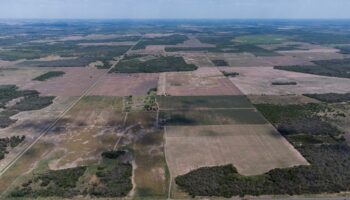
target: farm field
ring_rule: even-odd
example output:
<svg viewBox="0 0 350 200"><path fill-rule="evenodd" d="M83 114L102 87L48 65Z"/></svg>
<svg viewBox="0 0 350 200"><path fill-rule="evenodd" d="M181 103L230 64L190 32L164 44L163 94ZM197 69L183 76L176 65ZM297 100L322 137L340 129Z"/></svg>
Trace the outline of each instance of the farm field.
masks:
<svg viewBox="0 0 350 200"><path fill-rule="evenodd" d="M257 21L137 20L133 21L97 20L61 20L44 22L36 21L12 23L0 21L0 199L58 199L141 199L298 199L323 197L328 198L349 198L350 134L350 92L349 65L350 26L345 21L340 22L298 21Z"/></svg>

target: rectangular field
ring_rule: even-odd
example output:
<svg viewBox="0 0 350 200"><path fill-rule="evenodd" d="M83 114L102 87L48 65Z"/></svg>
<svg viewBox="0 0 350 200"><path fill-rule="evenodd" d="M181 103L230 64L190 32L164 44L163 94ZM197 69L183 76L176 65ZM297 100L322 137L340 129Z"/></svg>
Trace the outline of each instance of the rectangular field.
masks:
<svg viewBox="0 0 350 200"><path fill-rule="evenodd" d="M253 108L250 102L246 96L240 96L235 96L158 96L157 99L159 106L161 110L186 110L198 109L221 108Z"/></svg>
<svg viewBox="0 0 350 200"><path fill-rule="evenodd" d="M213 95L211 96L222 95L242 95L241 91L224 76L215 68L205 68L203 67L193 72L175 72L165 73L161 74L158 85L158 95L165 95L180 96L206 96Z"/></svg>
<svg viewBox="0 0 350 200"><path fill-rule="evenodd" d="M261 115L259 112L254 109L212 109L208 110L202 110L180 111L161 111L159 114L161 124L168 126L172 126L177 125L175 126L188 125L216 125L239 124L266 124L267 122Z"/></svg>
<svg viewBox="0 0 350 200"><path fill-rule="evenodd" d="M270 125L226 125L224 126L169 126L165 128L166 132L166 143L165 147L168 164L171 173L173 177L187 173L192 170L207 166L215 166L228 164L232 163L238 170L240 174L247 175L254 175L261 174L275 168L283 168L301 165L307 165L308 163L286 140Z"/></svg>

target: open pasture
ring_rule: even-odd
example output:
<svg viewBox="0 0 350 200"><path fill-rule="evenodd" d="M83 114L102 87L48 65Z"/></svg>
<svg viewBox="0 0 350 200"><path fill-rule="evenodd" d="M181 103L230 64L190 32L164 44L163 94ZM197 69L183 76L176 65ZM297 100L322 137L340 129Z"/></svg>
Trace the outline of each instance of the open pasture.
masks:
<svg viewBox="0 0 350 200"><path fill-rule="evenodd" d="M165 146L168 163L172 176L176 176L181 175L198 168L206 166L213 166L229 164L233 164L238 170L240 174L247 175L254 175L261 174L275 168L282 168L308 164L306 160L270 125L241 125L209 126L166 126L166 142Z"/></svg>

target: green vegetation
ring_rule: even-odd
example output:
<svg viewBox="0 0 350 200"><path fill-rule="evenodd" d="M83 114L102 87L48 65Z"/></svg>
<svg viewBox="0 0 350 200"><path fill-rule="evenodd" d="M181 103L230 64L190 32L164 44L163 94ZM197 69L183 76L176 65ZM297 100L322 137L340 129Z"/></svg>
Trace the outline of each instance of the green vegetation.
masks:
<svg viewBox="0 0 350 200"><path fill-rule="evenodd" d="M304 94L304 96L305 96L316 99L323 102L329 103L333 103L348 102L350 101L350 93L338 94L340 93L327 93L325 94Z"/></svg>
<svg viewBox="0 0 350 200"><path fill-rule="evenodd" d="M213 47L165 47L165 51L168 52L176 52L181 51L194 52L198 51L213 52L220 51L217 48Z"/></svg>
<svg viewBox="0 0 350 200"><path fill-rule="evenodd" d="M115 59L113 58L124 54L131 46L81 46L77 43L68 41L69 42L59 42L52 44L29 44L13 47L0 51L0 59L12 61L23 59L27 59L27 61L24 61L18 64L18 66L25 66L48 67L84 67L93 62L98 61L106 62L107 61ZM51 55L56 55L64 57L77 57L75 58L67 58L58 60L46 61L33 61L33 59L38 59Z"/></svg>
<svg viewBox="0 0 350 200"><path fill-rule="evenodd" d="M182 43L187 40L188 40L187 36L183 35L175 34L176 35L165 36L163 37L147 38L142 39L138 44L134 46L133 50L144 49L145 49L146 46L151 45L175 45L181 43Z"/></svg>
<svg viewBox="0 0 350 200"><path fill-rule="evenodd" d="M326 76L337 77L346 78L350 78L350 73L348 73L350 70L350 59L346 58L348 59L323 60L319 61L312 61L317 65L315 66L276 66L275 69L285 70L290 71L305 73L320 75Z"/></svg>
<svg viewBox="0 0 350 200"><path fill-rule="evenodd" d="M49 72L48 72L37 77L32 80L43 81L56 77L59 77L64 75L66 73L62 71L51 71Z"/></svg>
<svg viewBox="0 0 350 200"><path fill-rule="evenodd" d="M301 47L299 44L287 44L289 45L281 46L280 46L274 49L274 51L285 51L300 50L306 50L302 48Z"/></svg>
<svg viewBox="0 0 350 200"><path fill-rule="evenodd" d="M139 59L131 59L123 60L116 65L113 69L112 71L114 72L123 73L154 73L160 72L183 71L192 71L197 69L197 66L192 64L187 64L183 58L181 57L165 56L161 56L149 60L143 61Z"/></svg>
<svg viewBox="0 0 350 200"><path fill-rule="evenodd" d="M18 88L14 85L2 85L0 88L0 106L3 110L0 113L0 128L4 128L17 121L10 118L12 116L22 111L38 110L46 107L52 103L54 97L41 97L37 91L27 90L21 91L17 90ZM7 105L11 100L16 100L16 102L10 104L12 105Z"/></svg>
<svg viewBox="0 0 350 200"><path fill-rule="evenodd" d="M235 38L235 41L246 44L260 45L265 44L278 44L288 40L288 37L287 37L283 35L266 35L261 34L257 35L252 35L240 36Z"/></svg>
<svg viewBox="0 0 350 200"><path fill-rule="evenodd" d="M286 82L277 81L275 82L270 83L273 85L297 85L297 82L291 81Z"/></svg>
<svg viewBox="0 0 350 200"><path fill-rule="evenodd" d="M144 102L144 109L147 111L156 111L158 110L158 106L156 100L157 92L157 88L153 88L149 90L147 94L146 98Z"/></svg>
<svg viewBox="0 0 350 200"><path fill-rule="evenodd" d="M5 158L5 154L9 153L9 147L12 148L16 147L17 146L22 142L24 141L25 137L26 136L13 136L9 138L8 137L4 138L0 138L0 160L4 159Z"/></svg>
<svg viewBox="0 0 350 200"><path fill-rule="evenodd" d="M157 96L157 100L159 104L160 110L186 110L199 109L204 108L202 109L217 108L254 108L246 96Z"/></svg>
<svg viewBox="0 0 350 200"><path fill-rule="evenodd" d="M229 66L229 64L224 60L211 60L214 64L216 66Z"/></svg>
<svg viewBox="0 0 350 200"><path fill-rule="evenodd" d="M55 196L64 197L72 197L78 194L80 192L76 188L77 183L79 179L84 173L86 171L86 167L77 167L75 168L66 169L60 170L50 170L46 173L34 176L33 178L26 182L22 184L22 187L16 189L10 193L10 197L32 197L30 198L45 197Z"/></svg>
<svg viewBox="0 0 350 200"><path fill-rule="evenodd" d="M106 197L110 198L117 197L123 197L127 195L131 190L133 188L131 179L132 173L132 166L129 162L125 163L123 161L123 156L129 157L128 156L126 151L111 151L105 152L102 155L104 159L103 164L99 165L96 169L95 173L99 180L99 184L93 186L88 189L88 193L92 196L99 197Z"/></svg>
<svg viewBox="0 0 350 200"><path fill-rule="evenodd" d="M309 145L297 148L310 163L310 166L301 166L284 169L274 169L262 175L254 176L243 176L237 173L237 170L231 165L200 168L182 176L178 176L175 180L178 185L192 196L221 196L226 197L250 195L260 196L258 195L285 194L292 195L325 193L326 192L333 193L350 190L350 179L349 168L350 160L350 146L339 144L333 145Z"/></svg>
<svg viewBox="0 0 350 200"><path fill-rule="evenodd" d="M230 53L241 53L245 52L254 54L256 56L278 56L279 54L273 51L262 48L253 44L235 43L233 41L234 36L204 36L202 37L198 37L199 40L203 43L215 44L217 48L205 48L206 51L211 52L218 52L225 53L223 52Z"/></svg>
<svg viewBox="0 0 350 200"><path fill-rule="evenodd" d="M340 53L345 54L350 54L350 46L349 45L345 46L338 46L335 48L340 49Z"/></svg>
<svg viewBox="0 0 350 200"><path fill-rule="evenodd" d="M51 170L38 174L34 174L32 178L23 183L21 187L16 188L8 195L11 197L23 197L27 198L50 197L57 197L72 198L78 196L103 197L109 198L122 197L126 196L132 188L131 175L132 177L132 166L128 161L124 164L125 157L130 157L129 153L125 151L109 151L101 153L103 160L101 164L60 170ZM90 182L92 175L98 180L93 183Z"/></svg>
<svg viewBox="0 0 350 200"><path fill-rule="evenodd" d="M295 195L306 194L335 193L349 190L350 181L349 180L350 176L349 172L350 168L350 147L343 142L342 134L343 133L326 121L328 112L335 112L325 105L319 104L291 105L284 105L258 104L256 106L263 114L295 147L306 159L311 164L308 166L299 166L281 169L274 169L264 174L255 176L246 176L240 175L232 165L199 168L184 175L176 177L175 181L177 185L192 196L221 196L226 197L252 195Z"/></svg>
<svg viewBox="0 0 350 200"><path fill-rule="evenodd" d="M178 125L216 125L239 124L265 124L266 120L258 113L253 109L220 109L218 110L212 109L208 110L193 110L187 111L185 110L181 111L177 110L169 111L160 111L159 116L160 121L161 125L173 126Z"/></svg>
<svg viewBox="0 0 350 200"><path fill-rule="evenodd" d="M239 76L239 73L237 72L230 72L222 71L223 75L226 77L234 77Z"/></svg>

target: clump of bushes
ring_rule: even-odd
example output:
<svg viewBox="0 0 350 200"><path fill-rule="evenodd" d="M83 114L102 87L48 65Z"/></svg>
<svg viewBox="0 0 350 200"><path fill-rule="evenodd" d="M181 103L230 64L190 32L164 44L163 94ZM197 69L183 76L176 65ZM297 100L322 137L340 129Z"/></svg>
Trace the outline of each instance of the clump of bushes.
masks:
<svg viewBox="0 0 350 200"><path fill-rule="evenodd" d="M229 77L234 77L239 76L239 73L237 72L228 72L224 71L222 72L224 76Z"/></svg>
<svg viewBox="0 0 350 200"><path fill-rule="evenodd" d="M8 137L4 138L0 138L0 160L4 159L5 158L5 154L7 154L9 150L8 148L10 147L13 148L17 146L22 142L24 141L25 137L26 136L13 136L9 138Z"/></svg>

